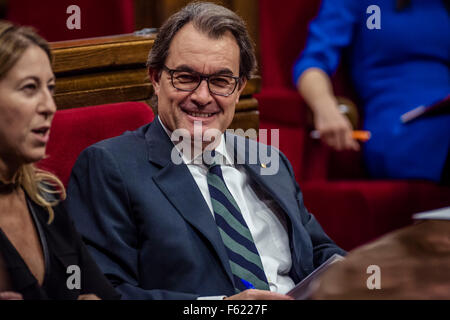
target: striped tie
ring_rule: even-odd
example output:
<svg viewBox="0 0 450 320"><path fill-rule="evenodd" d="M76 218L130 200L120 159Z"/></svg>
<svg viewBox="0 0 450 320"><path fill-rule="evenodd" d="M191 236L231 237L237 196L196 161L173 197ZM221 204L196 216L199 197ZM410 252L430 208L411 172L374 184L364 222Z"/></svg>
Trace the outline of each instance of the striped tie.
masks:
<svg viewBox="0 0 450 320"><path fill-rule="evenodd" d="M237 294L253 285L256 289L269 290L269 286L262 265L260 257L249 229L235 200L229 191L224 181L220 165L213 163L209 168L207 179L213 209L217 225L226 249L234 278L234 285Z"/></svg>

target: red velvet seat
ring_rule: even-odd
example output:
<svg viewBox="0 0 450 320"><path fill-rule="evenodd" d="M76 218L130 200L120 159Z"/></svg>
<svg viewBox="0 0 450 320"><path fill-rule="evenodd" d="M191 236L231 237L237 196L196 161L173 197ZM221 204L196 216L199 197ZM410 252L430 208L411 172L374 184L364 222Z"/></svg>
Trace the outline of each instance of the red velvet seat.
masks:
<svg viewBox="0 0 450 320"><path fill-rule="evenodd" d="M66 186L68 182L72 168L79 154L87 147L99 141L119 135L128 130L134 130L143 125L152 121L154 117L153 112L149 106L143 103L136 102L121 103L79 108L57 111L54 118L51 129L50 140L47 147L47 158L39 162L38 166L52 172L58 176Z"/></svg>
<svg viewBox="0 0 450 320"><path fill-rule="evenodd" d="M321 0L292 0L281 3L270 0L260 0L260 29L262 90L256 97L259 103L261 129L280 129L280 148L292 163L296 177L304 194L304 200L307 207L318 219L326 231L339 245L348 250L392 230L411 223L411 217L413 213L450 205L450 188L442 187L423 181L378 181L369 179L365 173L360 153L352 152L335 153L320 143L309 138L307 115L307 107L292 83L291 70L295 60L305 45L309 22L316 16ZM354 96L341 72L333 78L335 93L341 95Z"/></svg>
<svg viewBox="0 0 450 320"><path fill-rule="evenodd" d="M116 34L130 33L135 30L134 5L134 0L79 0L75 1L71 0L44 1L28 0L14 0L8 2L7 19L15 23L23 25L30 25L36 28L40 35L44 37L47 41L59 41L104 36ZM67 8L72 5L77 5L80 9L80 29L68 29L66 25L67 20L73 13L67 13Z"/></svg>

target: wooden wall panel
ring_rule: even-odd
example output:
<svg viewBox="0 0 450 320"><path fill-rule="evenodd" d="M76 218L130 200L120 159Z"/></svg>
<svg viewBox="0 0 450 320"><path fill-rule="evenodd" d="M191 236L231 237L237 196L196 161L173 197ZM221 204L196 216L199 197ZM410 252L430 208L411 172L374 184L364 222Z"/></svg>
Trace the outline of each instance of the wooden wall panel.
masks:
<svg viewBox="0 0 450 320"><path fill-rule="evenodd" d="M247 25L248 30L250 35L255 43L255 47L256 55L259 61L260 54L259 27L259 7L258 0L230 0L231 4L230 8L233 10L243 18Z"/></svg>
<svg viewBox="0 0 450 320"><path fill-rule="evenodd" d="M231 125L230 124L230 128L235 129L242 129L246 130L251 128L252 129L258 130L259 128L259 112L256 110L252 111L240 112L236 112L235 116Z"/></svg>
<svg viewBox="0 0 450 320"><path fill-rule="evenodd" d="M136 28L137 30L145 28L159 28L166 19L191 1L192 0L135 0L135 6ZM255 43L256 53L259 61L259 16L258 12L259 8L258 0L212 0L211 2L223 5L239 14L247 24L250 35Z"/></svg>
<svg viewBox="0 0 450 320"><path fill-rule="evenodd" d="M6 18L7 4L8 0L0 0L0 19L4 19Z"/></svg>
<svg viewBox="0 0 450 320"><path fill-rule="evenodd" d="M73 108L85 106L127 101L147 101L152 93L152 88L147 76L146 63L147 57L157 34L147 35L124 35L51 43L54 56L53 67L57 79L56 83L55 100L59 109Z"/></svg>

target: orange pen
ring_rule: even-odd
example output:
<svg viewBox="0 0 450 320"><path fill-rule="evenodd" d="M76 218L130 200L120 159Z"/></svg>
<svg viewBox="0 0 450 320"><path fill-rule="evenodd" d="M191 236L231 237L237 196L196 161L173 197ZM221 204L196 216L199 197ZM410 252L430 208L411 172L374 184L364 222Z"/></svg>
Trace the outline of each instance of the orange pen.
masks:
<svg viewBox="0 0 450 320"><path fill-rule="evenodd" d="M371 137L371 132L369 131L359 130L356 130L352 131L352 138L359 141L364 142L368 141ZM318 130L314 130L310 132L310 137L314 139L320 139L320 133Z"/></svg>

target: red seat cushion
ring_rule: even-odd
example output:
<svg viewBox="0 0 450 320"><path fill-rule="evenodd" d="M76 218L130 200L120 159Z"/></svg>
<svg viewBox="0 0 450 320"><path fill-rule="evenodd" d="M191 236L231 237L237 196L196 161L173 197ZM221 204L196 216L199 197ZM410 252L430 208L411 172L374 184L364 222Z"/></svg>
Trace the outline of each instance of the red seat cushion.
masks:
<svg viewBox="0 0 450 320"><path fill-rule="evenodd" d="M305 139L304 135L305 131L295 127L286 125L281 125L276 122L261 120L260 123L260 130L268 130L267 136L271 136L272 132L270 131L275 129L279 130L279 145L275 146L288 158L293 168L295 176L298 181L301 176L301 172L303 167L303 159L302 154L298 151L304 149L303 142L304 144ZM273 141L271 141L270 145L274 145Z"/></svg>
<svg viewBox="0 0 450 320"><path fill-rule="evenodd" d="M313 213L329 236L339 245L348 250L380 236L385 233L404 226L410 224L412 214L441 207L450 206L450 188L436 185L432 183L421 181L393 181L389 180L369 181L311 181L301 184L305 204L309 211Z"/></svg>
<svg viewBox="0 0 450 320"><path fill-rule="evenodd" d="M138 102L128 102L124 103L112 104L79 108L57 111L54 118L51 129L50 140L47 147L47 155L49 156L38 163L38 167L49 171L57 175L66 186L73 166L78 156L86 147L99 141L119 135L128 130L134 130L143 125L152 121L154 117L152 110L148 105Z"/></svg>
<svg viewBox="0 0 450 320"><path fill-rule="evenodd" d="M299 93L294 90L286 88L266 88L254 96L258 101L261 120L269 120L289 125L293 125L303 127L307 125L307 108Z"/></svg>

